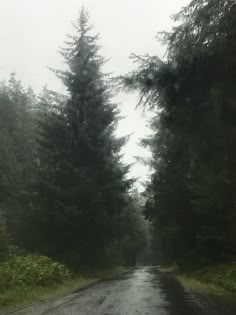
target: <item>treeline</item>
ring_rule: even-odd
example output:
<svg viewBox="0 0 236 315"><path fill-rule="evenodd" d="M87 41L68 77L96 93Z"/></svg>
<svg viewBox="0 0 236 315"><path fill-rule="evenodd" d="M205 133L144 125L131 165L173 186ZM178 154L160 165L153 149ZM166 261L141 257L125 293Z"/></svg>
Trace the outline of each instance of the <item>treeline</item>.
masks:
<svg viewBox="0 0 236 315"><path fill-rule="evenodd" d="M158 37L168 45L166 60L162 60L155 56L136 57L139 67L124 79L126 87L139 90L143 104L156 110L156 116L152 121L153 136L143 140L143 144L151 149L153 173L145 191L147 200L145 208L146 215L153 222L153 246L159 261L179 264L189 262L204 263L235 259L236 251L236 194L236 78L236 5L234 0L194 0L174 17L178 24L171 33L160 33Z"/></svg>
<svg viewBox="0 0 236 315"><path fill-rule="evenodd" d="M85 267L103 267L114 264L134 264L139 251L145 247L145 232L143 228L143 219L140 208L138 194L134 192L132 187L133 181L128 178L129 167L122 162L121 148L127 139L115 137L114 132L119 118L119 109L113 103L109 79L103 72L104 59L99 55L98 37L93 35L88 20L88 14L82 9L78 22L75 26L76 34L69 37L65 48L61 51L66 63L65 71L53 70L63 82L67 90L67 96L48 90L46 87L41 94L36 96L31 89L25 90L13 74L8 82L2 82L0 88L0 225L0 257L6 256L11 245L52 257L65 262L70 266L76 268Z"/></svg>

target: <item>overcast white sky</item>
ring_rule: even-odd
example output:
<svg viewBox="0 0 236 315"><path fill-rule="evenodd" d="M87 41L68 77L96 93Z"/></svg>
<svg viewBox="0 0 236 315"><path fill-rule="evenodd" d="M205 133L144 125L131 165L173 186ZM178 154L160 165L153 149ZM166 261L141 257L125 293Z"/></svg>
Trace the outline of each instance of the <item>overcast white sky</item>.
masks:
<svg viewBox="0 0 236 315"><path fill-rule="evenodd" d="M101 53L107 58L111 58L106 67L106 71L116 74L126 73L134 67L129 59L130 53L143 54L148 53L163 56L165 49L155 39L156 32L164 30L170 30L173 24L170 16L178 11L181 7L190 2L190 0L72 0L0 0L0 39L1 43L0 56L0 80L7 79L12 71L16 71L18 79L22 80L24 85L30 85L37 93L45 83L51 89L62 91L61 83L46 67L61 68L62 58L58 53L58 49L66 38L65 35L73 32L71 21L77 20L79 9L83 5L90 11L91 22L95 27L95 31L100 33L100 42L103 47ZM139 111L135 111L137 96L120 94L117 98L122 114L127 117L121 121L118 130L118 135L133 134L125 148L125 161L129 163L135 162L134 156L149 154L138 146L138 140L150 132L146 125L149 115L144 115ZM132 175L140 178L139 183L147 179L148 169L136 162L131 171Z"/></svg>

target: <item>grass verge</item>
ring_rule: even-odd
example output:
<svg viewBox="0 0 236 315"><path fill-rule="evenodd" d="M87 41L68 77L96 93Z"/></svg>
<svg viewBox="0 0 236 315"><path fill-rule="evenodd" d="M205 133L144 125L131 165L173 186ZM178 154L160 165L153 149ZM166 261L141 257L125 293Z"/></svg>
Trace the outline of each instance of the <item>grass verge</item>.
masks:
<svg viewBox="0 0 236 315"><path fill-rule="evenodd" d="M221 287L211 283L204 283L204 282L192 277L193 276L181 275L175 275L176 279L187 289L189 289L194 292L219 296L226 295L227 295L228 291Z"/></svg>
<svg viewBox="0 0 236 315"><path fill-rule="evenodd" d="M210 294L218 296L231 295L236 293L236 262L231 262L222 264L211 265L199 268L194 268L186 270L177 266L165 267L161 268L161 272L173 274L181 283L185 287L191 290L196 292Z"/></svg>
<svg viewBox="0 0 236 315"><path fill-rule="evenodd" d="M122 267L118 267L105 271L98 271L88 275L87 274L83 276L79 275L75 275L70 279L66 280L59 284L54 284L46 286L31 286L19 287L11 288L1 293L0 300L0 314L4 314L4 312L8 312L13 311L17 308L20 308L30 304L45 301L51 298L55 298L68 293L74 290L80 289L88 285L93 284L103 279L108 279L112 277L122 273L128 270Z"/></svg>
<svg viewBox="0 0 236 315"><path fill-rule="evenodd" d="M97 281L99 279L88 279L80 277L77 277L72 280L67 280L60 284L56 284L45 287L40 286L32 287L19 287L11 288L1 293L0 302L0 309L3 311L9 311L13 310L17 307L20 307L24 305L30 304L34 302L39 302L43 300L46 300L55 296L63 294L68 291L71 290L83 287L83 286L88 285Z"/></svg>

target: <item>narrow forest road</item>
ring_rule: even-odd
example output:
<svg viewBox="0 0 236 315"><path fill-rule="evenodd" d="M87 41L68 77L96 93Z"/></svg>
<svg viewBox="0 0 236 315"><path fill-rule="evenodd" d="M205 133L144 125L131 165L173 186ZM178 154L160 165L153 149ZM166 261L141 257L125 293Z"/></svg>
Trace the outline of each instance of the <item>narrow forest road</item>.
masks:
<svg viewBox="0 0 236 315"><path fill-rule="evenodd" d="M206 314L213 315L218 314L211 310L205 310L182 288L174 278L161 274L156 267L140 267L126 274L119 278L98 283L84 290L79 290L60 298L31 306L15 313L15 315L108 315L201 315Z"/></svg>

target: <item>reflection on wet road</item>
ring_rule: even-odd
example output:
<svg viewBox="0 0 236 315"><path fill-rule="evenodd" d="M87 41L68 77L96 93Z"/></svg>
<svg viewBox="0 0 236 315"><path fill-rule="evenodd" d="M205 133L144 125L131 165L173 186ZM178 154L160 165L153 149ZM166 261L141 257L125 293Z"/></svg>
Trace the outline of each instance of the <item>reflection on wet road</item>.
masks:
<svg viewBox="0 0 236 315"><path fill-rule="evenodd" d="M63 297L43 303L35 305L20 311L14 314L21 315L99 315L189 315L200 315L204 314L202 310L173 278L160 274L157 268L153 267L146 267L142 268L138 268L126 274L122 278L101 282L85 290L75 292Z"/></svg>

